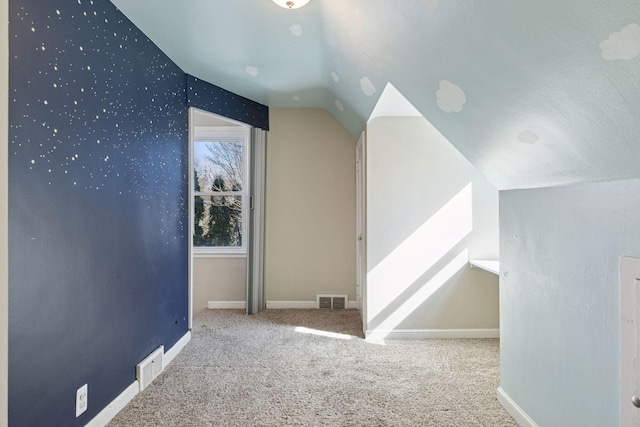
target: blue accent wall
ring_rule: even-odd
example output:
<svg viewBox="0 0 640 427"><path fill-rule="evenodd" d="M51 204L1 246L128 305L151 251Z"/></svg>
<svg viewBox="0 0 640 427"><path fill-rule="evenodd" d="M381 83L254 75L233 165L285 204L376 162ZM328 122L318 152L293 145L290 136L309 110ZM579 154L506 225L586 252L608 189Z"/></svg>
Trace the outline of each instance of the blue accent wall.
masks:
<svg viewBox="0 0 640 427"><path fill-rule="evenodd" d="M228 91L224 89L187 74L187 102L190 107L194 107L224 116L250 125L265 130L269 130L269 120L268 107Z"/></svg>
<svg viewBox="0 0 640 427"><path fill-rule="evenodd" d="M188 112L186 102L186 75L107 0L10 0L10 43L9 250L9 422L13 426L84 425L135 380L135 365L161 344L167 350L188 331ZM75 418L75 390L88 383L88 411Z"/></svg>

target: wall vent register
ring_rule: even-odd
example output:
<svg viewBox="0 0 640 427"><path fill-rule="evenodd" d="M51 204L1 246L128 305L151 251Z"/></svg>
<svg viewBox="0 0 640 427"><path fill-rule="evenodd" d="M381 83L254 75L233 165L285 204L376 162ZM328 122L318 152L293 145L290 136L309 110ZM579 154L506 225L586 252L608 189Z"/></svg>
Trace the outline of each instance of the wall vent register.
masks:
<svg viewBox="0 0 640 427"><path fill-rule="evenodd" d="M346 309L348 302L348 295L344 294L318 294L316 297L317 304L317 308L322 309Z"/></svg>
<svg viewBox="0 0 640 427"><path fill-rule="evenodd" d="M153 352L136 366L137 379L139 384L139 392L143 391L163 370L163 366L164 346L161 346Z"/></svg>

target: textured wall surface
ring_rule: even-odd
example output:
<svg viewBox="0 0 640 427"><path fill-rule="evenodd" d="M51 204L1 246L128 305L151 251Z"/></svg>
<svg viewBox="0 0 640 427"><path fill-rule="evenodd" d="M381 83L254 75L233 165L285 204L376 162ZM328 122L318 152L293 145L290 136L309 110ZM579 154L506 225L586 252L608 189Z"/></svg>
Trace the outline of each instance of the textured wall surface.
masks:
<svg viewBox="0 0 640 427"><path fill-rule="evenodd" d="M619 371L620 351L619 256L640 256L640 224L638 195L640 191L640 179L535 190L500 192L501 298L501 387L539 426L619 426Z"/></svg>
<svg viewBox="0 0 640 427"><path fill-rule="evenodd" d="M10 425L83 425L135 380L135 365L161 344L168 350L187 330L187 163L188 131L184 73L108 2L11 0L10 4L9 197L9 416ZM88 383L88 411L76 419L74 405L76 389Z"/></svg>

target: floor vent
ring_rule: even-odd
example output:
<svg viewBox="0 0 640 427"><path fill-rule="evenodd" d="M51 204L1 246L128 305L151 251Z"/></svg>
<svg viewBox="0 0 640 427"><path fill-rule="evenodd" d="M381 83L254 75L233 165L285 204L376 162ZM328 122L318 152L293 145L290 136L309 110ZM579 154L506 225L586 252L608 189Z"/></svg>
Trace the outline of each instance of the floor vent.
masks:
<svg viewBox="0 0 640 427"><path fill-rule="evenodd" d="M317 308L323 309L325 308L332 309L345 309L348 304L348 295L344 294L317 294L316 298L317 304Z"/></svg>
<svg viewBox="0 0 640 427"><path fill-rule="evenodd" d="M136 366L137 379L139 383L139 391L143 391L163 370L163 366L164 346L161 346L157 349Z"/></svg>

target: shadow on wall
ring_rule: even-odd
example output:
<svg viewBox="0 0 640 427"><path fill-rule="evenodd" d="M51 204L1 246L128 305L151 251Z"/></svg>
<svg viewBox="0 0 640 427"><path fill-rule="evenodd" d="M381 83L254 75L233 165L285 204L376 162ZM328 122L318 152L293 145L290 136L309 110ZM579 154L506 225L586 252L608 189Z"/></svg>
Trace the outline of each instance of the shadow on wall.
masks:
<svg viewBox="0 0 640 427"><path fill-rule="evenodd" d="M368 287L371 296L376 295L368 300L369 326L370 332L375 332L377 337L383 338L388 335L468 264L469 258L466 238L473 231L472 184L470 182L382 260L368 272Z"/></svg>

